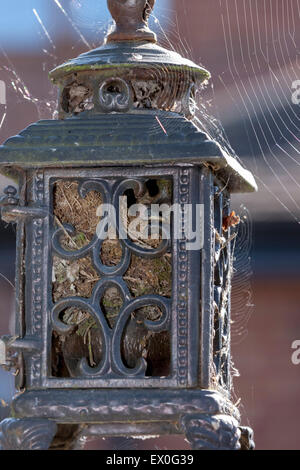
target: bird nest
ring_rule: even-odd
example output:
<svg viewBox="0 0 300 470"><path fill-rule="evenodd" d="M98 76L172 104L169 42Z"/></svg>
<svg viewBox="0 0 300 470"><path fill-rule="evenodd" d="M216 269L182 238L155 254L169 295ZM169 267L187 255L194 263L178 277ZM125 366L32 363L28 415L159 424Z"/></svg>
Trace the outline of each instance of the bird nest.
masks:
<svg viewBox="0 0 300 470"><path fill-rule="evenodd" d="M63 248L71 251L80 249L88 244L95 234L97 225L100 220L98 209L102 202L101 194L95 191L90 192L82 199L78 192L78 182L70 180L60 180L55 183L53 199L54 220L58 227L63 228L65 223L72 225L76 231L71 235L64 229L64 234L60 241ZM72 333L66 337L53 332L52 365L53 376L66 376L73 375L69 363L86 356L91 367L100 363L102 351L101 336L97 323L90 314L77 307L69 307L62 313L61 320L68 325L73 325ZM162 313L158 306L148 306L136 310L132 315L126 327L122 349L123 361L130 367L134 367L138 357L144 357L152 363L152 373L164 373L154 357L160 358L162 365L162 353L169 368L170 341L168 332L156 333L147 331L143 324L143 319L158 320ZM168 252L157 258L142 258L132 254L129 268L123 276L133 298L148 294L156 294L170 299L172 292L172 254ZM89 298L101 277L95 268L89 255L79 259L67 260L54 255L53 259L52 282L52 295L54 303L65 297L75 296ZM99 303L109 325L113 329L123 303L123 299L117 287L108 287ZM109 267L119 265L122 255L122 248L118 239L108 239L103 242L100 255L101 262ZM143 201L157 201L157 194L151 197L151 191L147 190L143 197ZM145 244L152 248L158 245L160 240L150 240L136 241ZM165 181L161 188L171 194L171 182ZM153 347L160 349L156 355L153 351ZM142 200L137 199L136 204Z"/></svg>

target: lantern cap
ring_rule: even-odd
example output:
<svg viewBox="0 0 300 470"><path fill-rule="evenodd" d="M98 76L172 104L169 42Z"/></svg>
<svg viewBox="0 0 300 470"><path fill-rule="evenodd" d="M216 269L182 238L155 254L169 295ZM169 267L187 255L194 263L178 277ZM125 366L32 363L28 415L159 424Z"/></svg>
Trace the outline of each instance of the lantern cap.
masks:
<svg viewBox="0 0 300 470"><path fill-rule="evenodd" d="M116 112L126 113L136 109L155 109L180 113L190 120L194 116L195 106L195 94L202 84L211 77L208 71L177 53L166 49L156 44L156 35L148 28L148 19L156 0L108 0L108 7L116 23L114 31L107 35L102 46L82 54L78 57L70 60L51 71L50 77L54 84L59 86L60 90L59 101L59 118L67 118L85 111L94 114Z"/></svg>
<svg viewBox="0 0 300 470"><path fill-rule="evenodd" d="M123 41L121 42L109 42L97 48L82 54L77 57L68 61L52 70L49 75L54 84L60 84L63 79L72 74L89 71L91 73L103 70L106 76L113 75L111 71L119 72L131 69L135 67L149 69L150 67L157 68L157 75L161 66L161 74L166 74L173 71L181 71L185 70L191 72L197 82L200 84L211 77L210 73L205 69L197 65L192 61L183 57L179 54L173 51L168 50L156 44L144 41Z"/></svg>
<svg viewBox="0 0 300 470"><path fill-rule="evenodd" d="M183 58L177 53L163 48L156 45L157 39L155 34L148 28L148 18L153 9L155 4L155 0L107 0L108 7L115 21L115 29L105 39L104 45L81 55L77 58L71 60L59 66L50 72L51 79L56 83L67 74L85 71L86 70L92 71L114 66L122 67L126 64L129 67L136 65L140 67L154 65L152 66L163 64L166 68L179 67L184 67L194 72L196 80L202 82L210 77L209 72L191 61Z"/></svg>

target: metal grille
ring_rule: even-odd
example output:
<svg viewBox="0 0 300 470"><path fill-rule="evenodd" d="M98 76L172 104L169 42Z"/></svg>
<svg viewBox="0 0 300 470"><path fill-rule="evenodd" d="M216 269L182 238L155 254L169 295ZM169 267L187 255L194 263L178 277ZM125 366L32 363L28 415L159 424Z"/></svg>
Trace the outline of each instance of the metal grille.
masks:
<svg viewBox="0 0 300 470"><path fill-rule="evenodd" d="M214 203L214 232L215 240L214 263L214 295L213 312L214 316L213 331L213 359L215 371L214 377L215 385L229 390L231 386L230 380L230 307L231 279L232 267L230 251L230 228L224 227L224 217L229 215L230 202L226 192L222 190L219 186L215 186Z"/></svg>
<svg viewBox="0 0 300 470"><path fill-rule="evenodd" d="M52 251L62 259L71 261L85 257L90 256L93 265L99 276L98 280L90 298L77 297L71 296L60 300L54 304L51 313L52 328L58 333L67 335L74 328L62 322L59 315L68 308L76 308L89 313L97 325L101 333L102 353L100 364L96 367L91 367L84 357L73 374L78 377L85 376L100 377L104 379L139 378L146 376L147 362L143 357L139 358L137 366L128 368L121 357L122 343L126 327L133 313L145 307L154 306L158 307L161 312L160 318L154 321L146 318L140 320L149 331L157 333L170 330L171 314L171 303L169 299L160 295L144 295L133 297L126 282L126 275L133 254L140 257L141 261L146 258L158 258L164 255L169 249L170 244L168 239L162 239L157 248L144 247L128 238L118 238L122 248L122 256L117 266L109 266L103 263L99 255L105 239L99 237L100 233L104 231L107 220L104 215L98 225L98 232L87 245L79 249L70 251L60 245L60 238L67 233L72 233L72 228L65 226L56 228L52 227ZM132 189L141 194L145 192L145 178L133 179L94 179L80 181L78 190L80 197L84 198L89 191L96 191L100 193L105 204L109 204L116 209L116 229L118 237L123 229L119 220L119 200L127 190ZM101 305L101 300L106 290L113 286L119 290L123 302L114 325L109 325Z"/></svg>
<svg viewBox="0 0 300 470"><path fill-rule="evenodd" d="M163 240L157 248L145 250L128 239L120 240L122 247L122 258L116 266L106 266L99 256L102 241L96 236L85 246L77 250L66 250L61 243L61 232L73 233L70 227L57 227L54 222L53 211L53 187L58 179L78 181L81 198L95 190L101 192L105 202L111 202L118 210L119 196L129 189L139 190L149 179L169 178L173 186L172 202L178 204L184 212L184 203L199 203L199 170L195 168L158 168L140 169L52 169L31 173L27 190L29 205L40 209L33 219L29 218L26 227L26 251L25 255L26 277L26 335L41 343L42 353L33 352L26 356L26 388L42 388L155 387L166 388L196 386L199 366L198 357L195 353L199 340L199 316L195 315L200 295L200 251L187 251L185 240ZM69 326L62 322L61 311L77 306L90 314L101 331L103 354L100 363L92 368L84 357L70 376L57 377L53 375L51 367L52 337L54 331L67 336ZM144 326L153 334L168 333L170 340L169 374L149 374L142 354L134 367L124 364L120 346L128 320L134 310L155 305L162 313L156 321L144 319ZM100 278L90 298L66 297L54 302L52 296L52 278L53 256L71 260L89 256ZM165 253L170 253L172 262L172 298L149 294L133 297L124 278L132 256L139 256L142 262L148 258L158 259ZM113 328L109 327L99 305L104 291L111 286L116 287L122 296L123 303Z"/></svg>

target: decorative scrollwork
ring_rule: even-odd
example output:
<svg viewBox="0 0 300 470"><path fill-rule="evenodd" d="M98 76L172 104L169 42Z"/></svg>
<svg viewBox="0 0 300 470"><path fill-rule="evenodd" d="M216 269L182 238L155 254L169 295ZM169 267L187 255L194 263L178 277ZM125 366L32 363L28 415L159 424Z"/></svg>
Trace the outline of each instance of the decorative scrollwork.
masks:
<svg viewBox="0 0 300 470"><path fill-rule="evenodd" d="M127 229L123 225L117 217L116 222L117 235L121 235L122 242L130 251L138 256L153 258L163 255L168 249L170 245L170 241L166 234L163 226L161 226L162 238L161 242L157 248L146 248L139 245L126 236ZM117 185L113 196L112 203L116 210L117 215L120 211L120 198L124 193L128 189L134 189L137 195L142 194L143 188L140 181L132 180L126 180Z"/></svg>
<svg viewBox="0 0 300 470"><path fill-rule="evenodd" d="M101 279L98 283L94 291L92 298L88 300L80 297L70 297L57 302L53 307L51 315L53 328L61 334L68 335L72 330L73 326L64 324L59 318L61 313L66 309L72 307L76 307L89 312L95 320L101 331L103 343L103 357L101 363L96 367L90 367L87 363L86 358L82 360L79 366L77 375L86 375L96 377L105 374L109 377L115 378L121 375L132 376L144 376L146 368L146 362L142 358L135 368L131 369L124 365L121 357L121 346L122 336L127 322L134 311L143 307L154 305L159 307L162 311L162 315L160 319L156 321L144 320L144 324L150 331L159 332L168 330L170 321L170 300L162 297L154 295L147 295L132 299L127 286L122 278L114 278L110 279ZM112 330L107 323L105 316L100 306L100 300L105 290L112 286L118 287L123 298L124 303L121 309L115 326Z"/></svg>
<svg viewBox="0 0 300 470"><path fill-rule="evenodd" d="M85 197L89 191L95 190L100 192L104 204L111 204L114 209L117 216L115 221L111 218L111 223L115 224L116 234L120 239L121 244L123 248L123 258L120 265L112 268L102 264L99 259L99 255L103 241L100 237L106 228L107 222L105 216L98 226L97 232L89 244L82 248L77 250L67 250L62 247L60 243L60 239L66 232L71 235L75 233L74 228L68 224L64 224L63 227L59 227L55 229L52 235L52 245L54 250L57 255L65 259L78 259L90 253L93 255L93 261L96 268L101 274L114 276L124 274L128 267L129 257L128 249L138 256L151 258L163 255L169 247L170 242L163 232L164 228L161 226L163 239L157 248L144 248L132 241L127 236L127 230L120 221L118 216L120 209L120 199L128 189L133 189L137 196L141 195L145 190L143 181L136 179L127 179L122 181L113 182L109 185L104 180L90 180L86 181L79 186L78 190L81 197Z"/></svg>
<svg viewBox="0 0 300 470"><path fill-rule="evenodd" d="M147 314L142 321L145 328L150 331L159 333L170 329L171 303L168 298L158 295L142 295L136 298L132 296L126 283L123 278L129 267L132 253L147 258L158 257L165 253L169 246L169 239L163 239L158 247L146 249L132 241L120 236L124 229L117 216L115 230L122 249L122 255L119 264L115 266L107 266L102 263L100 254L104 238L98 238L107 223L105 208L97 228L97 232L87 246L74 251L69 251L61 246L60 241L62 235L75 233L74 228L66 224L52 231L52 247L56 255L68 260L78 259L90 254L95 269L100 275L100 279L95 286L91 298L75 297L67 297L60 300L53 305L51 316L52 325L55 331L61 335L70 335L75 326L65 324L61 319L63 312L70 308L78 308L92 316L101 335L101 362L92 368L86 358L82 358L72 372L74 377L100 377L104 378L137 377L145 377L147 363L143 357L139 359L134 367L128 367L122 359L121 348L123 336L127 325L135 311L150 307L156 307L162 312L158 320L147 319ZM104 181L100 180L87 180L80 184L78 188L79 195L84 198L90 191L100 191L103 202L112 204L118 215L120 208L120 199L128 189L133 190L136 197L144 195L145 191L145 181L138 179ZM123 302L114 325L110 325L101 306L101 300L106 290L113 287L117 288Z"/></svg>
<svg viewBox="0 0 300 470"><path fill-rule="evenodd" d="M129 111L133 104L133 93L131 88L129 84L124 80L120 78L112 78L105 81L101 84L99 91L99 101L102 111L109 113L112 112L125 112Z"/></svg>
<svg viewBox="0 0 300 470"><path fill-rule="evenodd" d="M170 319L170 301L161 297L153 295L146 295L135 299L124 305L120 312L118 319L113 332L112 341L112 363L119 373L128 375L137 377L138 376L144 376L147 365L146 361L142 358L134 369L127 370L129 369L124 366L121 357L120 348L123 332L130 315L136 310L140 308L155 305L159 307L162 311L162 315L160 319L156 321L144 320L144 325L151 331L159 332L168 330Z"/></svg>

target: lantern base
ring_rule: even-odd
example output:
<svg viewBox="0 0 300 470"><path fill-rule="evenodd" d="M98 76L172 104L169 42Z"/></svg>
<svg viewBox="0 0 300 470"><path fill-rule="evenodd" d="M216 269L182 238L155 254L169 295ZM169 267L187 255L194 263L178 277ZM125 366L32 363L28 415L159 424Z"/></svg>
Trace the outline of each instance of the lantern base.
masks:
<svg viewBox="0 0 300 470"><path fill-rule="evenodd" d="M239 412L227 398L217 391L190 389L179 390L139 389L123 390L30 390L14 398L12 405L13 418L4 420L0 425L0 449L45 449L50 447L56 433L58 424L71 425L86 425L74 434L74 440L69 446L74 449L83 448L87 437L134 436L147 436L171 434L185 434L193 450L208 449L249 449L254 447L251 430L239 427Z"/></svg>
<svg viewBox="0 0 300 470"><path fill-rule="evenodd" d="M3 420L0 424L0 450L47 450L51 445L57 430L57 426L55 422L44 419L19 419L10 418Z"/></svg>

